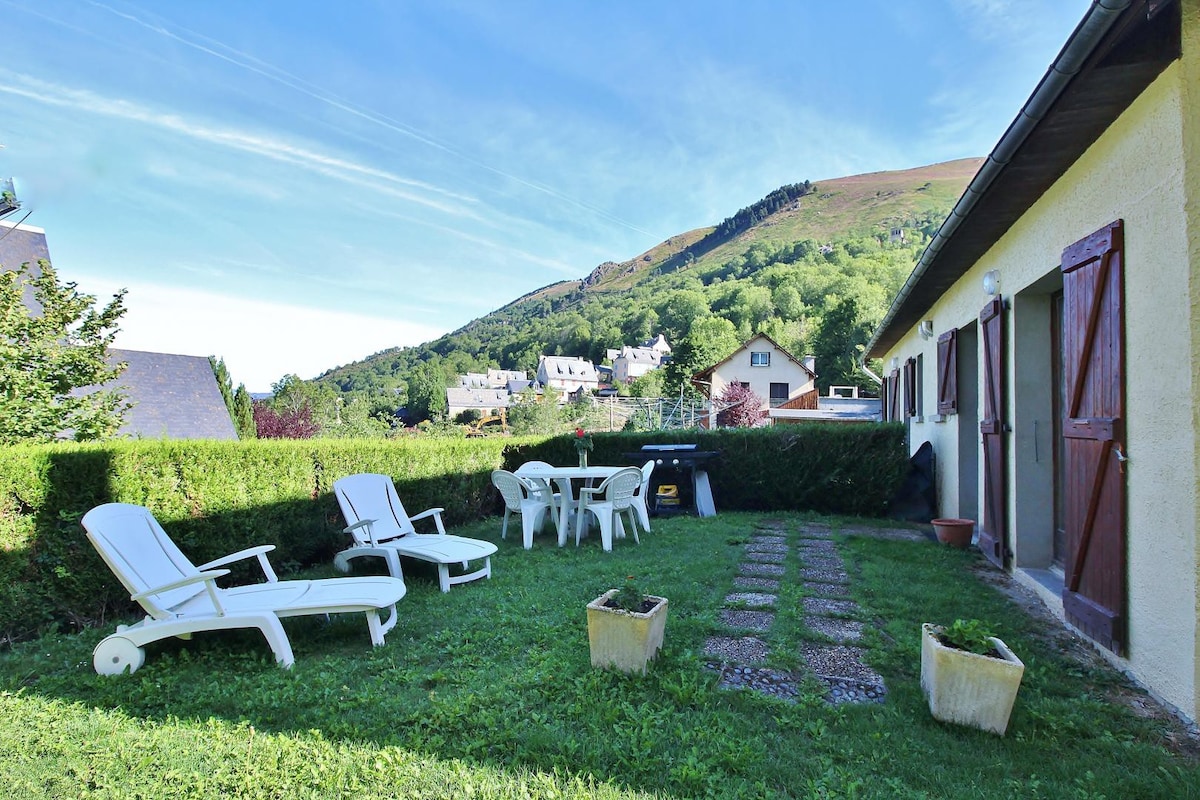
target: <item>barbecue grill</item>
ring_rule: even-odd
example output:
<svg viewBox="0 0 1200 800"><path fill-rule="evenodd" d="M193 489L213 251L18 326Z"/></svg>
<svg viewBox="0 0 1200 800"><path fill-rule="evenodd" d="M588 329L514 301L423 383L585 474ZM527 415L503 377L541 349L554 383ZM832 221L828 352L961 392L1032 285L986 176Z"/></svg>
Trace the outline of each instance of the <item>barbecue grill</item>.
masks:
<svg viewBox="0 0 1200 800"><path fill-rule="evenodd" d="M719 456L721 451L700 451L697 444L668 444L664 445L643 445L639 453L623 453L624 457L641 465L649 458L655 461L648 496L657 499L650 510L658 514L694 509L697 515L703 517L714 516L716 511L706 467L707 462ZM659 487L678 486L677 493L663 492L661 502L657 500L660 494Z"/></svg>

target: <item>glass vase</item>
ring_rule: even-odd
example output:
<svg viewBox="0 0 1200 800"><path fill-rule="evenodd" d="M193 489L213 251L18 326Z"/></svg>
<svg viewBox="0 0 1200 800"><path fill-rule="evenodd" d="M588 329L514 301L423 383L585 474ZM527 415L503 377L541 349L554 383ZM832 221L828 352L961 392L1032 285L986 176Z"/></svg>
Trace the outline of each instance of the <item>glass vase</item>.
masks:
<svg viewBox="0 0 1200 800"><path fill-rule="evenodd" d="M586 469L588 465L588 458L586 450L581 449L578 451L579 463L579 467L582 469Z"/></svg>

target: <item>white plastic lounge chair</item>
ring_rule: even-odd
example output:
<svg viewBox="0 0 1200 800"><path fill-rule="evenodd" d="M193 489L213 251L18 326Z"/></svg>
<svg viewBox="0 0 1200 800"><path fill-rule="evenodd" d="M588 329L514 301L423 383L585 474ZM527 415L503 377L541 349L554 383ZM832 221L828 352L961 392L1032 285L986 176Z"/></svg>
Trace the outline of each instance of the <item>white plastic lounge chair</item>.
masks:
<svg viewBox="0 0 1200 800"><path fill-rule="evenodd" d="M385 635L397 623L395 604L407 593L403 581L388 577L369 577L279 581L265 554L275 545L257 546L195 567L179 549L146 507L112 502L92 509L81 519L88 537L103 559L148 616L132 626L120 626L94 649L93 662L97 672L106 676L135 671L145 662L144 644L174 636L187 639L193 632L242 628L260 628L280 665L289 668L294 662L293 650L279 619L290 616L352 612L365 612L373 645L383 645ZM229 574L230 570L216 568L256 556L267 578L265 583L225 588L216 586L216 579ZM391 611L388 620L381 624L378 613L382 608Z"/></svg>
<svg viewBox="0 0 1200 800"><path fill-rule="evenodd" d="M633 507L645 533L650 531L650 524L648 508L648 497L651 476L656 462L652 459L646 462L641 468L642 480L640 485L634 494Z"/></svg>
<svg viewBox="0 0 1200 800"><path fill-rule="evenodd" d="M633 505L633 495L642 482L642 472L638 468L630 467L619 471L606 478L597 488L580 488L580 499L576 529L576 544L578 545L586 513L591 512L596 516L599 523L603 550L611 552L614 535L623 536L623 527L620 515L626 512L634 539L640 544Z"/></svg>
<svg viewBox="0 0 1200 800"><path fill-rule="evenodd" d="M450 586L482 578L491 578L490 556L497 551L496 545L485 541L446 534L441 517L442 508L432 508L411 517L407 514L390 477L386 475L363 473L342 478L334 483L334 491L348 526L343 530L353 536L353 544L335 556L334 564L340 571L349 572L351 559L366 556L384 557L391 575L402 578L400 555L437 564L441 592L449 592ZM438 534L417 534L412 521L433 517ZM483 567L472 572L453 576L449 573L449 565L460 563L465 571L470 561L483 560Z"/></svg>
<svg viewBox="0 0 1200 800"><path fill-rule="evenodd" d="M492 483L500 491L505 503L501 536L506 539L507 528L510 516L515 513L521 516L524 549L532 548L534 535L546 521L548 511L553 522L557 522L555 514L555 504L551 490L545 482L528 480L506 470L494 470L491 476Z"/></svg>

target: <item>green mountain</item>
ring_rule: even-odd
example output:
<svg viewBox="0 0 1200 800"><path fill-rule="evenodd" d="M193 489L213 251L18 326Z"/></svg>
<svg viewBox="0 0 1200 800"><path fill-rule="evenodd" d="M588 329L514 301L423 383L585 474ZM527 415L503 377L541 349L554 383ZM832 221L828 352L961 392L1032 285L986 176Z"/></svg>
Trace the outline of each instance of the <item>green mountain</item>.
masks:
<svg viewBox="0 0 1200 800"><path fill-rule="evenodd" d="M627 261L602 263L580 280L558 282L527 294L441 338L415 347L390 349L324 373L316 382L345 393L393 397L419 381L451 382L455 375L495 367L536 372L539 354L578 356L601 363L607 349L638 343L662 331L675 351L673 368L663 371L668 384L655 390L677 393L690 373L725 355L754 333L765 332L794 354L815 353L822 384L857 381L852 362L926 245L983 161L966 159L908 170L883 172L787 185L714 226L680 233Z"/></svg>

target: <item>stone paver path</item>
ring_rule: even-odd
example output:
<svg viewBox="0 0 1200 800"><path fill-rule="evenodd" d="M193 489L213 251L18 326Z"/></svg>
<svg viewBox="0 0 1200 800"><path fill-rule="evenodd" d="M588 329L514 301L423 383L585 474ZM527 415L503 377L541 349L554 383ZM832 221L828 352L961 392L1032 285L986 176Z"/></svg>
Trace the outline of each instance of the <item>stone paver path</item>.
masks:
<svg viewBox="0 0 1200 800"><path fill-rule="evenodd" d="M855 645L864 637L863 609L851 598L850 580L830 526L817 523L793 524L781 521L763 521L749 538L733 584L737 590L728 594L718 617L730 635L711 636L704 645L705 667L719 672L721 688L753 690L789 701L798 697L803 680L814 677L826 686L825 698L830 704L885 702L887 693L882 677L863 661L864 649ZM771 651L766 641L746 633L767 633L775 623L779 589L790 569L798 578L804 596L800 599L804 624L816 637L802 643L798 654L804 665L803 670L783 671L765 666ZM919 532L854 528L854 533L917 539L924 538Z"/></svg>

